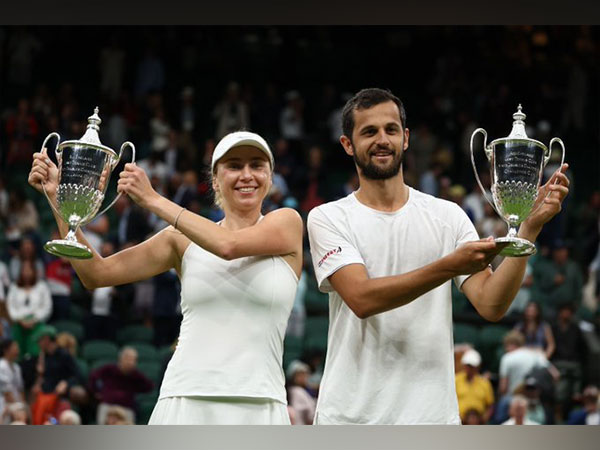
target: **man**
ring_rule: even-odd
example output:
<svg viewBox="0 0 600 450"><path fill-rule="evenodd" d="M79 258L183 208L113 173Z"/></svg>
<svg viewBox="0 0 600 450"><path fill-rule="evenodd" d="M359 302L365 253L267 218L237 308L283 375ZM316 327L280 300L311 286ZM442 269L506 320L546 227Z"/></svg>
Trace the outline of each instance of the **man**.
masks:
<svg viewBox="0 0 600 450"><path fill-rule="evenodd" d="M465 423L468 412L474 410L482 417L482 423L487 423L489 420L493 411L494 397L492 385L489 380L479 374L479 367L481 363L481 356L475 349L469 349L463 355L461 359L463 370L456 374L455 381L460 416L463 423Z"/></svg>
<svg viewBox="0 0 600 450"><path fill-rule="evenodd" d="M107 413L112 406L121 406L130 422L135 423L135 395L139 393L148 392L153 389L153 382L137 369L137 362L138 354L135 348L125 346L120 352L117 364L107 364L97 369L90 374L89 385L90 390L100 402L97 411L97 424L105 424Z"/></svg>
<svg viewBox="0 0 600 450"><path fill-rule="evenodd" d="M421 193L405 184L401 169L404 152L408 149L409 132L402 102L390 92L377 89L365 89L346 103L343 114L343 135L340 141L346 153L354 158L360 182L359 190L340 200L322 205L312 210L308 218L308 228L312 257L319 288L330 295L330 321L328 351L315 420L316 424L362 423L367 424L460 424L455 390L452 345L451 278L455 281L484 318L495 321L502 317L519 287L525 270L526 258L509 258L493 273L487 266L502 248L489 239L479 240L473 225L458 205ZM543 188L541 196L549 189L553 193L540 209L520 226L519 236L534 242L544 223L559 211L561 202L568 192L568 179L559 172L551 179L561 184Z"/></svg>

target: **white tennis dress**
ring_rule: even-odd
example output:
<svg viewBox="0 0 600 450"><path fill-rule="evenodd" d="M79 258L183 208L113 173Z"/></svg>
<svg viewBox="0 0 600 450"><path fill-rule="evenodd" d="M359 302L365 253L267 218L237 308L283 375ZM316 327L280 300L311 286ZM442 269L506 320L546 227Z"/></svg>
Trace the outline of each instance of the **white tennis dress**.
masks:
<svg viewBox="0 0 600 450"><path fill-rule="evenodd" d="M181 272L181 300L183 317L177 348L167 368L160 391L159 399L148 424L289 424L285 386L285 378L282 367L283 341L298 282L297 276L284 259L278 256L253 256L227 261L191 243L184 253Z"/></svg>

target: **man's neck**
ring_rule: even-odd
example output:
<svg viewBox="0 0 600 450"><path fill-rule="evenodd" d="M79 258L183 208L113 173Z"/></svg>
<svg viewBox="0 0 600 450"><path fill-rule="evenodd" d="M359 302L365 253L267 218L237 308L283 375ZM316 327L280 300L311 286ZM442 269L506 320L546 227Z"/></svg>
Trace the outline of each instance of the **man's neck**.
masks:
<svg viewBox="0 0 600 450"><path fill-rule="evenodd" d="M409 196L409 188L404 182L401 170L397 176L384 180L374 180L366 178L361 174L359 174L360 183L360 187L355 195L359 202L369 207L380 211L391 212L399 210L407 203Z"/></svg>

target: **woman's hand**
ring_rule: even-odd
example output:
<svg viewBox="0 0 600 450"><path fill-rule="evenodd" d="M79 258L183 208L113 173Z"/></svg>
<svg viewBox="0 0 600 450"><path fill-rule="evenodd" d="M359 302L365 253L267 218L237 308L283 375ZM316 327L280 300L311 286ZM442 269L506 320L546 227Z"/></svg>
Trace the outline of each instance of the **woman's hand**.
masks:
<svg viewBox="0 0 600 450"><path fill-rule="evenodd" d="M148 209L153 201L157 200L160 196L153 188L145 171L138 166L132 163L127 163L121 173L118 181L117 190L118 192L127 194L135 202L142 207Z"/></svg>
<svg viewBox="0 0 600 450"><path fill-rule="evenodd" d="M33 154L33 161L31 170L28 179L29 184L42 194L44 190L44 186L48 196L52 199L56 196L58 185L58 167L50 159L47 154L47 149L43 148L41 152L37 152Z"/></svg>

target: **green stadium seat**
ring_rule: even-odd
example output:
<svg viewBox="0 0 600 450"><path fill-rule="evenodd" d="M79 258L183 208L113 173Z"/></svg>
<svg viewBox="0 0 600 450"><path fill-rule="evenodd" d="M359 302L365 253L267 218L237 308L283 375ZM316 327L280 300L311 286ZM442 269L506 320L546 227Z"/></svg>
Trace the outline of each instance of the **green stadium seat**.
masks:
<svg viewBox="0 0 600 450"><path fill-rule="evenodd" d="M161 375L161 367L160 363L153 361L145 361L137 363L137 367L138 369L151 380L155 383L155 387L159 383Z"/></svg>
<svg viewBox="0 0 600 450"><path fill-rule="evenodd" d="M159 395L159 391L158 387L157 387L150 392L137 394L135 398L138 405L142 402L152 402L156 403L158 399Z"/></svg>
<svg viewBox="0 0 600 450"><path fill-rule="evenodd" d="M468 343L475 347L479 347L479 331L475 326L467 324L461 323L454 323L453 326L454 343L459 344Z"/></svg>
<svg viewBox="0 0 600 450"><path fill-rule="evenodd" d="M136 417L136 423L140 425L144 425L148 423L149 419L156 404L156 401L152 400L145 400L139 402L138 407L138 413Z"/></svg>
<svg viewBox="0 0 600 450"><path fill-rule="evenodd" d="M510 328L502 325L486 325L481 328L479 336L480 342L480 351L482 358L482 366L492 372L497 372L498 368L498 361L497 356L499 347L502 347L504 337L510 330Z"/></svg>
<svg viewBox="0 0 600 450"><path fill-rule="evenodd" d="M70 320L59 320L50 324L55 327L58 332L67 332L73 335L78 342L82 342L84 335L84 327L80 323Z"/></svg>
<svg viewBox="0 0 600 450"><path fill-rule="evenodd" d="M70 306L69 317L71 321L80 322L82 322L85 317L86 313L85 309L80 306L76 304L71 302Z"/></svg>
<svg viewBox="0 0 600 450"><path fill-rule="evenodd" d="M106 358L101 358L91 362L89 365L89 371L90 373L100 367L110 364L114 364L118 363L116 359Z"/></svg>
<svg viewBox="0 0 600 450"><path fill-rule="evenodd" d="M141 325L130 325L124 327L117 332L116 337L117 342L122 345L128 342L140 342L151 343L153 338L153 333L154 333L152 329Z"/></svg>
<svg viewBox="0 0 600 450"><path fill-rule="evenodd" d="M159 362L160 360L159 355L157 349L153 346L147 343L143 342L129 342L123 345L125 346L132 347L136 349L138 353L138 362L148 361L153 362Z"/></svg>
<svg viewBox="0 0 600 450"><path fill-rule="evenodd" d="M84 359L80 358L75 358L76 363L80 373L82 380L83 381L87 381L89 374L90 370L88 364Z"/></svg>
<svg viewBox="0 0 600 450"><path fill-rule="evenodd" d="M115 361L117 360L119 350L116 344L113 341L99 340L86 341L82 346L81 355L88 363L101 359L107 359Z"/></svg>

